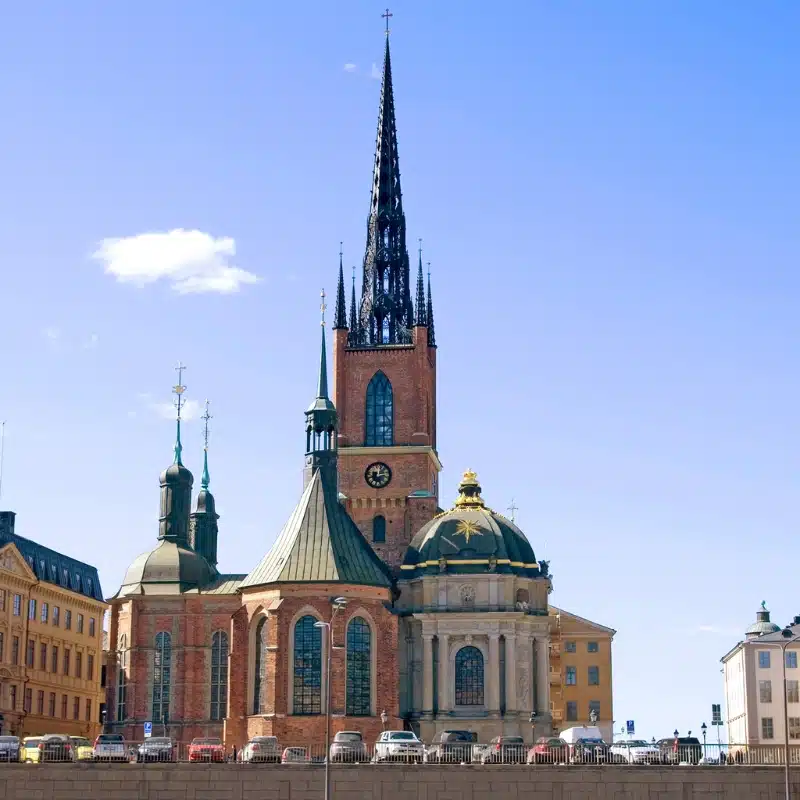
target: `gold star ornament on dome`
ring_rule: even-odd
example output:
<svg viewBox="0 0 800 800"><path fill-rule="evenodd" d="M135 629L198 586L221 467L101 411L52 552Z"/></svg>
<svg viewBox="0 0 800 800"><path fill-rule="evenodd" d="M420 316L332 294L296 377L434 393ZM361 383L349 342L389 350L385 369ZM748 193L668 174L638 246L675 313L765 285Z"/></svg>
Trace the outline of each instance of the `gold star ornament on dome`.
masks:
<svg viewBox="0 0 800 800"><path fill-rule="evenodd" d="M477 523L469 520L460 520L456 529L455 534L464 536L466 544L468 544L472 536L481 536L483 535Z"/></svg>

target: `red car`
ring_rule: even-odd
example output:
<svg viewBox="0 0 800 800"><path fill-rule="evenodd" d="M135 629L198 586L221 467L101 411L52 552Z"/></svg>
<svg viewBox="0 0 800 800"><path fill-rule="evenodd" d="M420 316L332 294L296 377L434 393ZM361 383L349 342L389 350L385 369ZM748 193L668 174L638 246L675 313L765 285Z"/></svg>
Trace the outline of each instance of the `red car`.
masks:
<svg viewBox="0 0 800 800"><path fill-rule="evenodd" d="M527 764L560 764L567 763L568 759L568 746L566 742L560 738L542 737L537 740L535 745L528 751Z"/></svg>
<svg viewBox="0 0 800 800"><path fill-rule="evenodd" d="M189 762L225 762L225 756L224 746L219 738L194 738L189 747Z"/></svg>

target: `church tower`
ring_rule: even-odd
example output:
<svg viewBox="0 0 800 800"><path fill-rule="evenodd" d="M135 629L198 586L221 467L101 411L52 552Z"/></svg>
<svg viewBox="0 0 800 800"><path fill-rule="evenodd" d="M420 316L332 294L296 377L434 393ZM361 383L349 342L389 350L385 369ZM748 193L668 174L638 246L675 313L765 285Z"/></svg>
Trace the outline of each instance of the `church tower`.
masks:
<svg viewBox="0 0 800 800"><path fill-rule="evenodd" d="M389 42L387 29L370 208L360 296L357 307L354 279L349 320L345 306L344 276L340 259L334 323L334 398L339 417L338 445L340 488L349 513L378 554L394 569L398 569L413 535L438 509L438 477L441 467L436 448L436 351L430 289L426 300L420 247L416 286L416 311L412 293L401 188Z"/></svg>

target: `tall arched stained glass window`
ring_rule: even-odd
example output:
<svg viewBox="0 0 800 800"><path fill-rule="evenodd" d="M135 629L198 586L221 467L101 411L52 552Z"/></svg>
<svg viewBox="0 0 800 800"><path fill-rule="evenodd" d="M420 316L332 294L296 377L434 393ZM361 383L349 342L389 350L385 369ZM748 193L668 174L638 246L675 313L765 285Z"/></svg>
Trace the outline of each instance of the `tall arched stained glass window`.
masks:
<svg viewBox="0 0 800 800"><path fill-rule="evenodd" d="M267 652L268 632L267 617L262 617L257 624L255 635L255 652L253 698L253 714L263 713L266 709L265 696L266 684Z"/></svg>
<svg viewBox="0 0 800 800"><path fill-rule="evenodd" d="M127 647L127 638L124 634L119 640L118 657L117 695L116 718L118 722L124 722L127 718L127 660L128 656Z"/></svg>
<svg viewBox="0 0 800 800"><path fill-rule="evenodd" d="M391 383L382 371L378 371L371 380L367 388L366 403L366 446L393 446L393 397Z"/></svg>
<svg viewBox="0 0 800 800"><path fill-rule="evenodd" d="M348 623L346 645L347 660L346 715L351 716L371 716L371 630L366 620L357 616Z"/></svg>
<svg viewBox="0 0 800 800"><path fill-rule="evenodd" d="M162 723L169 718L170 687L171 675L171 635L166 632L159 632L155 638L152 705L152 721L156 723Z"/></svg>
<svg viewBox="0 0 800 800"><path fill-rule="evenodd" d="M316 619L308 614L296 622L294 633L293 707L294 714L303 715L321 714L322 705L321 701L322 647L321 628L315 627Z"/></svg>
<svg viewBox="0 0 800 800"><path fill-rule="evenodd" d="M473 646L467 646L462 648L457 652L455 660L455 705L484 705L484 661L482 653L479 649Z"/></svg>
<svg viewBox="0 0 800 800"><path fill-rule="evenodd" d="M229 646L227 633L220 631L214 633L212 637L211 660L211 720L221 720L225 718L227 706L228 670L228 654Z"/></svg>

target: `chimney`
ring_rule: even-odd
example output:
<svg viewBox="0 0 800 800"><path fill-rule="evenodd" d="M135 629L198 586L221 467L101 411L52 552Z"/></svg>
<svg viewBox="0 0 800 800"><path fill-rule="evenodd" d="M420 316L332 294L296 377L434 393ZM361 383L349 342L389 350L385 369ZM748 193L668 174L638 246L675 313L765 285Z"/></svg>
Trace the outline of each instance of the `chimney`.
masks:
<svg viewBox="0 0 800 800"><path fill-rule="evenodd" d="M10 511L0 511L0 536L14 533L16 512Z"/></svg>
<svg viewBox="0 0 800 800"><path fill-rule="evenodd" d="M800 616L795 615L793 619L793 625L800 625Z"/></svg>

